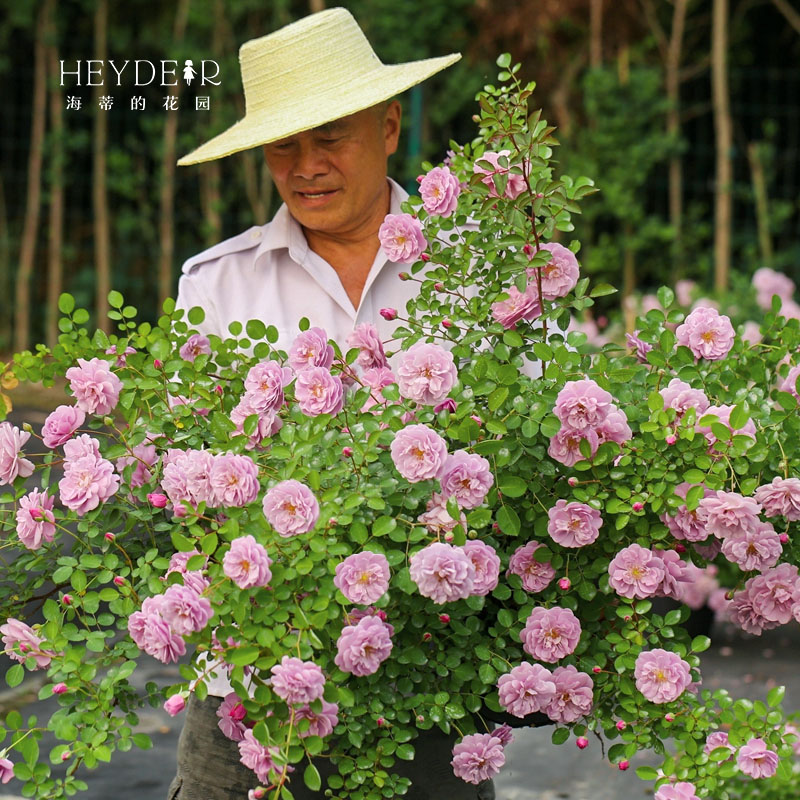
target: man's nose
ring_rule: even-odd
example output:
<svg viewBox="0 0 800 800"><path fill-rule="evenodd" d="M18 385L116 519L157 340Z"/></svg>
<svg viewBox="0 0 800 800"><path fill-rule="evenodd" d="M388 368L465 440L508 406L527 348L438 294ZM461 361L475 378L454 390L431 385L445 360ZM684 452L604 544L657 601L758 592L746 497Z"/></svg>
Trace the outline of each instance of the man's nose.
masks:
<svg viewBox="0 0 800 800"><path fill-rule="evenodd" d="M312 142L309 142L300 144L295 162L293 171L295 176L309 181L326 174L329 170L329 166L326 153L323 148L319 147Z"/></svg>

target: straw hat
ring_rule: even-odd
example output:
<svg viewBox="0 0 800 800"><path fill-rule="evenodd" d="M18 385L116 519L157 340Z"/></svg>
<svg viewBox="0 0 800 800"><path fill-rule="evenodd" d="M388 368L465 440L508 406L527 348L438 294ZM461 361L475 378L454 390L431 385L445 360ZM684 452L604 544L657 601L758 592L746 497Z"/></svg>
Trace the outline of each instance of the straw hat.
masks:
<svg viewBox="0 0 800 800"><path fill-rule="evenodd" d="M400 93L456 62L461 56L457 54L394 65L382 65L351 13L342 8L333 8L306 17L266 36L246 42L240 49L239 55L246 106L246 117L179 160L177 165L188 165L212 160L274 141L308 130L375 105Z"/></svg>

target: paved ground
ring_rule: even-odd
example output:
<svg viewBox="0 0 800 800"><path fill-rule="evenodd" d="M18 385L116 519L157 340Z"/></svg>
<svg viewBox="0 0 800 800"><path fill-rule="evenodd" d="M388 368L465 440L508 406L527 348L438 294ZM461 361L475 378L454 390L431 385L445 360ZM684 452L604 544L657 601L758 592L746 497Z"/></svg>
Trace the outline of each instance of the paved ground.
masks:
<svg viewBox="0 0 800 800"><path fill-rule="evenodd" d="M593 740L587 750L579 752L571 742L558 748L550 743L550 728L517 730L515 742L509 748L506 768L496 782L498 800L610 800L652 798L649 786L636 778L633 768L623 774L603 760L599 745ZM715 688L725 686L733 695L763 699L771 686L782 684L787 685L786 708L800 708L800 673L796 667L800 650L800 629L771 631L760 638L744 637L732 631L717 628L714 632L715 645L703 656L704 685ZM175 752L180 729L180 718L170 718L161 709L141 712L140 730L151 735L155 745L154 750L115 754L113 761L83 776L89 784L89 791L77 797L84 800L164 800L173 773ZM168 684L177 681L177 669L151 662L133 676L142 683L152 680ZM22 703L23 715L46 712L49 702L30 700ZM13 782L2 788L9 794L0 794L0 800L22 800L12 793L22 787ZM645 762L644 758L634 763L633 767Z"/></svg>

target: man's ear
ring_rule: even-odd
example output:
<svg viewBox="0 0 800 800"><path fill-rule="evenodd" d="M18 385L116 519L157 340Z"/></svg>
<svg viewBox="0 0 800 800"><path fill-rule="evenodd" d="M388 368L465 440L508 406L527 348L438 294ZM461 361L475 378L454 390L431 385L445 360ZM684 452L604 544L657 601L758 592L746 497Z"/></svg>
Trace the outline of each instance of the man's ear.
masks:
<svg viewBox="0 0 800 800"><path fill-rule="evenodd" d="M392 100L387 107L383 121L383 128L385 144L385 151L387 156L394 154L397 150L401 126L402 110L401 104L396 100Z"/></svg>

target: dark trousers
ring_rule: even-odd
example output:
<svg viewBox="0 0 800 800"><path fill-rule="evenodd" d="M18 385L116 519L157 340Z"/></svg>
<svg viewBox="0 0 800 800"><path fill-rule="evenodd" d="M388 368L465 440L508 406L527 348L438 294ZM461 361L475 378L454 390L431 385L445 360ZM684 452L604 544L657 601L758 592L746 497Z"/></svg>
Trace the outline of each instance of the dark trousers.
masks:
<svg viewBox="0 0 800 800"><path fill-rule="evenodd" d="M177 774L170 787L167 800L246 800L248 791L259 784L255 774L240 763L237 743L226 738L219 729L216 711L221 699L212 697L200 702L192 695L187 707L185 723L179 741ZM412 786L404 797L408 800L495 800L494 788L490 780L476 787L455 777L451 765L453 739L438 730L422 731L414 743L416 754L414 762L397 761L391 770L412 780ZM336 772L327 759L316 759L315 763L324 779L321 792L312 792L304 786L301 769L294 774L290 787L295 800L320 800L325 797L326 777Z"/></svg>

